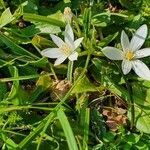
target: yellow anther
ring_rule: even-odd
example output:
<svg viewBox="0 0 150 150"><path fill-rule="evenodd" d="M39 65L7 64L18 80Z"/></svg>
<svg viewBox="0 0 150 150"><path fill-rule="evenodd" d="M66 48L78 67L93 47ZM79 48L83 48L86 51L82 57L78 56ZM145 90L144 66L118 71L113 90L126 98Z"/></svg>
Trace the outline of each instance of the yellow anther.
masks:
<svg viewBox="0 0 150 150"><path fill-rule="evenodd" d="M128 51L127 53L126 51L125 58L128 60L132 60L134 57L134 53L132 51Z"/></svg>
<svg viewBox="0 0 150 150"><path fill-rule="evenodd" d="M67 44L65 43L60 47L60 51L61 49L65 55L70 55L71 51L71 47Z"/></svg>

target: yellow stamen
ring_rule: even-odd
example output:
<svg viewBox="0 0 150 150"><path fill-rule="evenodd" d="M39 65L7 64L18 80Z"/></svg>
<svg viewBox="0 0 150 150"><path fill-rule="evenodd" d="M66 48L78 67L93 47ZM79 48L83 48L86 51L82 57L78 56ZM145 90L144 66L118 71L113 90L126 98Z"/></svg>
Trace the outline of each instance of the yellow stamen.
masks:
<svg viewBox="0 0 150 150"><path fill-rule="evenodd" d="M70 55L71 51L71 47L67 44L65 43L60 47L60 51L61 49L63 51L65 55Z"/></svg>
<svg viewBox="0 0 150 150"><path fill-rule="evenodd" d="M128 51L127 53L126 51L125 58L128 60L132 60L134 57L134 53L132 51Z"/></svg>

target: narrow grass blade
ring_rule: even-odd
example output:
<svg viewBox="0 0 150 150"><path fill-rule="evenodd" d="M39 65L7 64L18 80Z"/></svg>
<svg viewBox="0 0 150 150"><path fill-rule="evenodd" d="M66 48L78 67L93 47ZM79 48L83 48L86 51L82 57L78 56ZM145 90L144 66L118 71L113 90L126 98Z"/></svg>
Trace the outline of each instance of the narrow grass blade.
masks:
<svg viewBox="0 0 150 150"><path fill-rule="evenodd" d="M68 120L63 110L61 109L63 108L60 108L57 113L57 116L61 124L65 134L68 144L70 150L78 150L78 148L74 135Z"/></svg>
<svg viewBox="0 0 150 150"><path fill-rule="evenodd" d="M11 150L16 150L16 149L18 145L10 138L4 133L1 132L0 135L0 140L1 138L0 142L1 140L5 142L7 148Z"/></svg>
<svg viewBox="0 0 150 150"><path fill-rule="evenodd" d="M53 120L55 117L55 113L51 112L53 113L51 113L44 119L43 119L36 129L32 132L23 140L18 144L18 149L19 149L23 150L35 137L39 134L45 125L48 119L49 120L53 121Z"/></svg>

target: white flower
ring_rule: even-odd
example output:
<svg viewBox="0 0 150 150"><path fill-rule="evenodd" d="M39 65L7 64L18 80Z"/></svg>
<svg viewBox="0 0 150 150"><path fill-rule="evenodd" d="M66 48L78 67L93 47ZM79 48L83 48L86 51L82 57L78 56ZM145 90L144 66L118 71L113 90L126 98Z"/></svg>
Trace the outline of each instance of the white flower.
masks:
<svg viewBox="0 0 150 150"><path fill-rule="evenodd" d="M132 68L138 76L144 79L149 80L150 80L150 71L148 68L142 61L141 61L137 59L145 57L150 56L150 48L146 48L140 49L145 41L148 32L147 25L142 25L136 32L132 38L130 42L128 37L124 31L122 31L121 38L121 43L123 51L113 47L106 47L102 49L102 51L107 58L114 60L123 60L122 63L122 69L124 74L128 74L131 70Z"/></svg>
<svg viewBox="0 0 150 150"><path fill-rule="evenodd" d="M75 51L80 44L82 42L83 38L80 38L74 41L74 36L73 31L70 25L68 24L67 24L65 29L64 40L64 41L60 38L57 36L52 34L50 35L53 41L58 47L59 48L48 48L42 51L41 54L46 57L53 58L57 58L54 65L55 65L55 66L60 64L66 60L67 58L71 61L77 60L78 55L79 54Z"/></svg>

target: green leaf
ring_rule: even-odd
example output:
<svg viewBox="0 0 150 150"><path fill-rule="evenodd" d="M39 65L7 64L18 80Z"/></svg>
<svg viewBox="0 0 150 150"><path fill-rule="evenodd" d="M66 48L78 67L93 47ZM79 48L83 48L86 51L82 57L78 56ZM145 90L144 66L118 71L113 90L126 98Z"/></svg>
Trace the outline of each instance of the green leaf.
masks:
<svg viewBox="0 0 150 150"><path fill-rule="evenodd" d="M37 59L39 58L35 55L26 50L13 42L13 41L3 34L1 32L0 36L0 40L8 46L12 51L11 52L15 54L22 55L26 55L31 57L32 58Z"/></svg>
<svg viewBox="0 0 150 150"><path fill-rule="evenodd" d="M120 4L124 7L130 10L138 10L142 4L143 1L141 0L131 0L133 1L125 0L119 0Z"/></svg>
<svg viewBox="0 0 150 150"><path fill-rule="evenodd" d="M116 135L116 133L114 132L108 132L103 136L103 140L106 142L112 142L114 139Z"/></svg>
<svg viewBox="0 0 150 150"><path fill-rule="evenodd" d="M30 100L30 104L31 103L36 100L36 99L40 94L46 90L50 90L52 86L52 80L48 73L46 72L42 72L40 77L39 78L36 83L36 87L32 93L29 99Z"/></svg>
<svg viewBox="0 0 150 150"><path fill-rule="evenodd" d="M72 92L73 93L77 93L92 92L97 91L97 89L95 85L91 83L87 77L86 76L85 74L82 78L77 84L74 88ZM80 75L81 71L80 68L77 68L74 74L76 75L74 75L75 77L76 78Z"/></svg>
<svg viewBox="0 0 150 150"><path fill-rule="evenodd" d="M64 22L58 20L48 17L34 14L26 13L23 15L24 20L34 22L38 22L46 24L48 24L60 27L64 27L65 26Z"/></svg>
<svg viewBox="0 0 150 150"><path fill-rule="evenodd" d="M98 44L98 46L103 47L107 46L110 42L111 42L118 36L118 32L115 33L111 35L109 35L101 40Z"/></svg>
<svg viewBox="0 0 150 150"><path fill-rule="evenodd" d="M65 134L68 144L69 149L72 150L78 150L78 148L74 135L68 120L63 110L62 109L61 107L57 112L57 116L61 124Z"/></svg>
<svg viewBox="0 0 150 150"><path fill-rule="evenodd" d="M54 34L61 32L60 27L49 24L43 23L35 23L36 27L36 29L39 29L40 33L51 34L49 33Z"/></svg>
<svg viewBox="0 0 150 150"><path fill-rule="evenodd" d="M0 28L1 28L9 23L13 20L14 20L14 18L12 14L11 13L9 8L7 8L2 14L0 18Z"/></svg>
<svg viewBox="0 0 150 150"><path fill-rule="evenodd" d="M143 141L139 141L135 146L138 150L149 150L149 147L147 143L146 144L144 139Z"/></svg>
<svg viewBox="0 0 150 150"><path fill-rule="evenodd" d="M92 17L92 24L95 26L99 27L103 27L107 26L107 25L110 21L110 14L108 13L103 13L96 15Z"/></svg>
<svg viewBox="0 0 150 150"><path fill-rule="evenodd" d="M136 143L139 142L139 141L141 137L141 135L136 134L132 133L130 134L126 134L124 138L124 141L125 139L126 143L131 144L131 145Z"/></svg>
<svg viewBox="0 0 150 150"><path fill-rule="evenodd" d="M50 88L52 85L52 80L49 75L49 73L43 71L41 74L41 75L38 80L36 84L36 86L40 86L44 89L42 90L50 89Z"/></svg>
<svg viewBox="0 0 150 150"><path fill-rule="evenodd" d="M19 80L15 80L17 81L14 81L12 86L11 89L11 90L7 98L8 101L12 101L14 105L19 105L26 104L27 100L28 102L28 97L26 92L22 89L19 83ZM13 77L14 76L15 78L19 77L18 70L16 67L9 67L10 69L10 71Z"/></svg>
<svg viewBox="0 0 150 150"><path fill-rule="evenodd" d="M106 133L106 125L103 115L96 109L98 108L95 108L91 110L91 120L90 118L91 121L89 122L93 122L92 123L94 134L95 132L97 136L100 140L102 136L103 137Z"/></svg>
<svg viewBox="0 0 150 150"><path fill-rule="evenodd" d="M23 14L24 12L24 8L28 3L28 1L24 1L26 2L21 3L15 11L14 14L13 14L16 19L16 20L20 18Z"/></svg>
<svg viewBox="0 0 150 150"><path fill-rule="evenodd" d="M88 36L90 32L88 31L90 31L91 19L91 8L85 8L83 16L83 23L84 29L85 37L89 37Z"/></svg>
<svg viewBox="0 0 150 150"><path fill-rule="evenodd" d="M96 74L97 77L99 73L99 77L97 79L99 83L100 81L101 85L102 85L113 93L114 93L120 96L126 100L129 100L129 94L127 90L126 90L124 86L120 85L118 85L118 83L121 80L121 78L118 74L114 74L116 68L113 67L115 66L109 66L106 61L100 60L96 58L92 60L93 64L95 65L97 69ZM117 79L119 81L117 82Z"/></svg>
<svg viewBox="0 0 150 150"><path fill-rule="evenodd" d="M27 2L25 6L24 4L23 11L25 13L34 13L32 14L38 13L38 8L35 2L31 0L27 0L29 1L25 1ZM25 2L24 1L24 3L25 3Z"/></svg>
<svg viewBox="0 0 150 150"><path fill-rule="evenodd" d="M136 123L135 121L136 125L135 123L137 129L145 133L146 133L150 134L150 130L149 126L150 122L150 109L145 109L142 107L137 106L139 105L135 105L135 119ZM131 118L131 113L129 109L128 113L128 117Z"/></svg>

